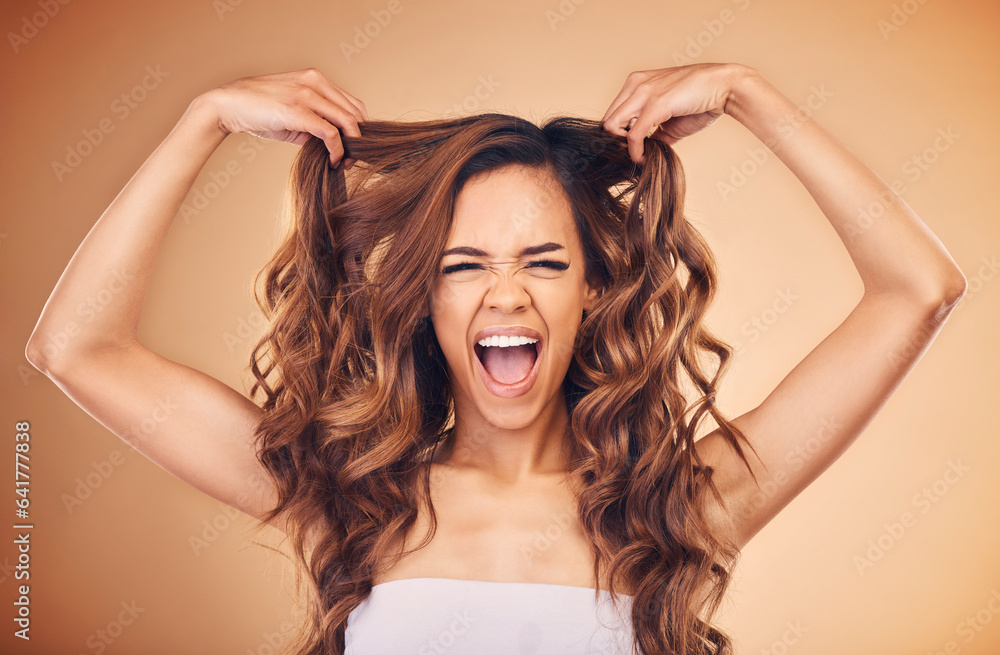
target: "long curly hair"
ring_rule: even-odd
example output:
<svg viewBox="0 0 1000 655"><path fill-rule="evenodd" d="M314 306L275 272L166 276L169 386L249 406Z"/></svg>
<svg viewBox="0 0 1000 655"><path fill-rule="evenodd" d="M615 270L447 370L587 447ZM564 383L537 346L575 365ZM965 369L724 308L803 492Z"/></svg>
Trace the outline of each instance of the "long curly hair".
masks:
<svg viewBox="0 0 1000 655"><path fill-rule="evenodd" d="M257 301L270 324L251 354L252 398L263 393L262 415L255 432L259 459L277 487L278 500L263 521L284 517L297 571L297 589L307 580L307 621L292 648L299 655L343 654L348 614L369 595L376 574L430 541L437 524L430 498L430 463L453 444L455 409L444 355L424 317L458 194L470 177L512 164L550 171L566 191L584 250L587 280L603 291L594 308L583 315L565 385L573 478L579 478L578 519L593 548L595 578L607 574L609 591L632 589L631 618L637 646L646 654L701 655L731 653L731 639L710 623L722 600L739 552L735 545L711 531L704 509L707 490L723 501L693 445L699 424L709 414L750 470L739 441L747 439L716 407L716 387L733 351L706 328L703 318L716 290L716 263L705 240L683 215L684 174L672 148L647 137L643 166L630 161L624 139L607 133L597 121L558 116L540 126L514 115L488 114L420 122L366 121L360 137L343 136L345 156L358 161L350 171L330 167L324 142L314 138L297 154L290 177L290 220L286 237L258 275ZM394 555L390 546L416 522L420 502L430 509L431 533L412 550Z"/></svg>

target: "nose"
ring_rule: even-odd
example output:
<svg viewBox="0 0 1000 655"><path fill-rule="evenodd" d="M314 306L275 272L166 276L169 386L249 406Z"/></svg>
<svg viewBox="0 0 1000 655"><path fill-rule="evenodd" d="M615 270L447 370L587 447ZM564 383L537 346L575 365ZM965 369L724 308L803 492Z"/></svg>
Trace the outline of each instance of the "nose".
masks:
<svg viewBox="0 0 1000 655"><path fill-rule="evenodd" d="M484 299L484 303L488 309L493 309L507 313L522 311L530 304L531 298L521 284L514 280L513 273L497 274Z"/></svg>

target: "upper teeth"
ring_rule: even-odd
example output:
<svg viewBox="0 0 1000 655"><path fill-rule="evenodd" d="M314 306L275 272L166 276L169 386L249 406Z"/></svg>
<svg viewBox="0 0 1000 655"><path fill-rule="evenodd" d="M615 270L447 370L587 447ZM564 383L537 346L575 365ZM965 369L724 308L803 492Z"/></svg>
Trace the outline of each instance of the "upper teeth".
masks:
<svg viewBox="0 0 1000 655"><path fill-rule="evenodd" d="M510 336L504 335L500 336L487 337L479 341L478 345L485 347L497 346L501 347L518 346L536 343L537 339L521 336Z"/></svg>

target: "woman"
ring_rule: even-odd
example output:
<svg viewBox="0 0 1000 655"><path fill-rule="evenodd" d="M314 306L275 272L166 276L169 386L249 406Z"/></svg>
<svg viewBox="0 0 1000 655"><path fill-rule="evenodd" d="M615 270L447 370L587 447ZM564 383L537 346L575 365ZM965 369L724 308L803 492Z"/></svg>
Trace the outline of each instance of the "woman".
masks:
<svg viewBox="0 0 1000 655"><path fill-rule="evenodd" d="M730 653L731 641L711 624L740 548L849 446L898 386L964 293L966 280L941 243L889 187L749 67L731 64L698 64L632 73L600 122L563 118L538 126L500 114L409 124L368 120L364 104L313 70L238 80L199 96L86 237L48 300L25 354L96 419L124 438L168 394L177 406L152 436L130 441L141 453L208 494L287 532L309 584L311 617L295 652L587 652ZM670 146L725 114L737 119L770 148L806 186L845 244L865 286L856 308L754 409L729 421L715 407L716 388L732 352L702 325L716 286L714 258L682 214L683 173ZM137 342L136 329L152 263L175 213L211 152L233 131L304 145L293 168L293 227L266 270L263 304L271 325L250 359L261 406L206 375L158 356ZM73 309L114 271L127 271L134 281L60 353L46 357L40 344L71 320ZM876 202L885 209L877 221L859 224L857 211ZM694 435L706 414L719 426L699 439Z"/></svg>

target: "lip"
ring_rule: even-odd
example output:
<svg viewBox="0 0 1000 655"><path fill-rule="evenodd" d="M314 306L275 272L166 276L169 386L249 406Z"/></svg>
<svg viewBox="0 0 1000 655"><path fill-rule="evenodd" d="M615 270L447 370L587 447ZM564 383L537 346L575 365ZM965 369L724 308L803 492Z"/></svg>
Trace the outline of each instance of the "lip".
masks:
<svg viewBox="0 0 1000 655"><path fill-rule="evenodd" d="M492 326L482 330L476 334L473 340L473 345L486 337L499 336L523 336L531 338L541 342L542 338L541 334L536 330L522 326Z"/></svg>
<svg viewBox="0 0 1000 655"><path fill-rule="evenodd" d="M538 331L522 326L492 326L479 331L475 336L472 343L472 348L474 364L485 387L493 394L499 397L508 398L518 397L527 393L534 385L539 374L543 344L542 336ZM475 348L479 341L490 336L523 336L538 340L535 344L536 352L536 359L531 369L525 378L513 384L504 384L497 381L485 370L479 357L476 353Z"/></svg>

